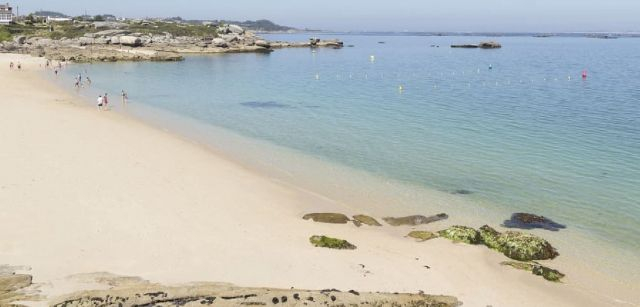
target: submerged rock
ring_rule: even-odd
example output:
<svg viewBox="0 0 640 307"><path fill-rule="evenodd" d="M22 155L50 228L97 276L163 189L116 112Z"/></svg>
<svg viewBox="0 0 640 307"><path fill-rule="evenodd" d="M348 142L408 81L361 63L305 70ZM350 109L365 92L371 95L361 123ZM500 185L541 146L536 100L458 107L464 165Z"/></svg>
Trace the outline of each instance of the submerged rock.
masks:
<svg viewBox="0 0 640 307"><path fill-rule="evenodd" d="M464 189L458 189L451 192L451 193L455 195L468 195L473 194L473 191L468 190Z"/></svg>
<svg viewBox="0 0 640 307"><path fill-rule="evenodd" d="M384 221L393 226L400 226L404 225L413 226L430 223L446 219L448 218L448 214L443 213L428 217L420 215L416 215L396 218L394 217L387 217L383 218Z"/></svg>
<svg viewBox="0 0 640 307"><path fill-rule="evenodd" d="M438 237L438 234L427 231L412 231L406 236L417 239L420 242L422 242Z"/></svg>
<svg viewBox="0 0 640 307"><path fill-rule="evenodd" d="M566 226L555 222L545 217L527 213L514 213L509 220L505 220L502 226L509 228L529 229L533 229L537 228L544 229L552 231L558 231L562 229L566 228Z"/></svg>
<svg viewBox="0 0 640 307"><path fill-rule="evenodd" d="M535 235L509 231L500 235L497 240L498 250L500 251L506 256L513 259L522 261L539 260L552 259L559 255L555 248L547 241Z"/></svg>
<svg viewBox="0 0 640 307"><path fill-rule="evenodd" d="M315 235L310 237L310 241L314 246L335 249L347 249L352 250L358 248L352 244L345 240L323 236L319 236Z"/></svg>
<svg viewBox="0 0 640 307"><path fill-rule="evenodd" d="M452 226L444 230L439 231L438 234L442 237L449 239L455 242L462 242L470 244L476 244L481 243L480 233L474 229L470 227L464 226L459 226L455 225L457 226Z"/></svg>
<svg viewBox="0 0 640 307"><path fill-rule="evenodd" d="M528 271L535 275L541 276L545 279L549 281L558 282L566 275L554 269L547 267L535 262L523 262L509 261L505 261L500 264L510 266L517 269L522 270Z"/></svg>
<svg viewBox="0 0 640 307"><path fill-rule="evenodd" d="M346 215L338 213L310 213L312 214L307 214L303 216L303 219L306 220L312 219L315 222L327 223L340 224L345 224L351 220L346 216Z"/></svg>
<svg viewBox="0 0 640 307"><path fill-rule="evenodd" d="M361 226L359 225L364 224L370 226L382 226L375 218L365 215L354 215L353 218L354 222L357 226Z"/></svg>

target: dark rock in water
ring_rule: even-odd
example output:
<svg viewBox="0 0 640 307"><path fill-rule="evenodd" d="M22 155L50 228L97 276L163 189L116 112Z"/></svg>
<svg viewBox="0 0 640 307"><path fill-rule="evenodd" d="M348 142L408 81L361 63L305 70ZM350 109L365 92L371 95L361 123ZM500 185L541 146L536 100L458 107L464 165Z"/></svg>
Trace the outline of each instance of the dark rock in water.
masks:
<svg viewBox="0 0 640 307"><path fill-rule="evenodd" d="M244 102L240 103L241 105L252 108L292 108L292 106L285 104L273 101L247 101L249 102Z"/></svg>
<svg viewBox="0 0 640 307"><path fill-rule="evenodd" d="M498 42L492 41L487 41L485 42L481 42L478 46L479 48L486 49L497 49L503 47Z"/></svg>
<svg viewBox="0 0 640 307"><path fill-rule="evenodd" d="M452 226L444 230L439 231L438 234L442 237L449 239L455 242L461 242L471 244L477 244L481 243L480 233L474 229L470 227L465 226L461 226L455 225L457 226Z"/></svg>
<svg viewBox="0 0 640 307"><path fill-rule="evenodd" d="M461 189L457 189L459 190L454 190L452 193L452 194L457 195L468 195L473 194L473 192L469 190Z"/></svg>
<svg viewBox="0 0 640 307"><path fill-rule="evenodd" d="M303 219L306 220L312 219L315 222L327 223L340 224L345 224L351 220L346 216L346 215L338 213L310 213L312 214L307 214L303 216Z"/></svg>
<svg viewBox="0 0 640 307"><path fill-rule="evenodd" d="M474 48L478 48L478 45L468 44L460 44L458 45L451 45L451 48L465 48L469 49Z"/></svg>
<svg viewBox="0 0 640 307"><path fill-rule="evenodd" d="M448 218L448 214L443 213L428 217L420 215L416 215L396 218L392 217L387 217L383 218L384 221L393 226L399 226L404 225L413 226L430 223L446 219Z"/></svg>
<svg viewBox="0 0 640 307"><path fill-rule="evenodd" d="M545 279L549 281L558 282L566 275L556 270L542 265L536 262L523 262L509 261L505 261L500 264L510 266L517 269L522 270L528 271L535 275L541 276Z"/></svg>
<svg viewBox="0 0 640 307"><path fill-rule="evenodd" d="M321 247L335 249L345 249L352 250L357 248L356 246L345 240L323 236L319 236L315 235L309 238L311 244L317 247Z"/></svg>
<svg viewBox="0 0 640 307"><path fill-rule="evenodd" d="M382 226L375 218L365 215L354 215L353 218L354 222L358 227L359 225L364 224L370 226Z"/></svg>
<svg viewBox="0 0 640 307"><path fill-rule="evenodd" d="M509 220L505 220L502 226L509 228L530 229L540 228L552 231L558 231L562 229L566 228L566 226L555 222L545 217L527 213L514 213Z"/></svg>

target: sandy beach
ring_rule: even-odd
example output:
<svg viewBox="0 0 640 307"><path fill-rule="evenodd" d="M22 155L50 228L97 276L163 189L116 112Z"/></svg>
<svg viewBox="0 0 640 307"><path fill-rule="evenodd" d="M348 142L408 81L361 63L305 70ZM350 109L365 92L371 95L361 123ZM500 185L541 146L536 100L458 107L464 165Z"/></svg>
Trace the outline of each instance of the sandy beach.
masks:
<svg viewBox="0 0 640 307"><path fill-rule="evenodd" d="M75 274L101 272L137 277L164 284L178 284L192 282L226 282L248 287L319 289L333 288L345 290L424 293L455 296L467 306L638 306L640 296L630 288L577 280L580 276L569 274L563 283L553 283L528 273L499 265L508 258L482 246L456 244L441 238L419 243L404 236L414 228L435 231L444 228L443 224L434 223L419 227L357 227L352 224L338 225L315 223L301 218L304 214L314 212L340 212L348 215L367 214L366 208L356 208L284 185L180 136L157 129L116 112L101 112L42 78L44 60L20 55L0 54L0 83L3 89L0 112L0 264L28 266L39 291L49 298L92 286L70 285L65 277ZM313 247L308 241L311 235L326 235L346 239L358 246L356 250L332 250ZM21 61L24 71L9 71L9 61ZM440 212L414 212L429 216ZM111 104L120 105L114 96Z"/></svg>

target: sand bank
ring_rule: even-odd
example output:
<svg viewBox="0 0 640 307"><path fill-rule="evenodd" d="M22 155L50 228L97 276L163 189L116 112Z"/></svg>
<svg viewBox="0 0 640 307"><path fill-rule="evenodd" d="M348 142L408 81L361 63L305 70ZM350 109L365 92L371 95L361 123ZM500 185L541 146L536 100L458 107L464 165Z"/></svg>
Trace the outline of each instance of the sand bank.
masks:
<svg viewBox="0 0 640 307"><path fill-rule="evenodd" d="M202 146L114 112L100 112L44 80L40 74L42 59L0 53L0 83L3 89L0 113L0 263L31 266L34 281L45 295L60 295L70 291L64 278L72 274L102 272L141 277L159 283L171 284L201 281L234 283L241 286L310 289L336 288L346 290L424 293L456 296L468 306L627 306L640 302L637 295L623 289L603 288L595 282L592 288L576 287L568 275L564 283L551 283L535 276L499 265L506 257L482 247L458 244L442 239L419 243L404 237L412 227L380 228L322 224L300 219L304 213L338 211L349 215L368 212L283 185L214 153ZM348 239L359 247L355 250L339 251L310 246L308 238L316 233ZM25 71L8 71L9 61L21 61ZM435 223L419 229L437 230L443 226ZM431 215L439 212L416 212Z"/></svg>

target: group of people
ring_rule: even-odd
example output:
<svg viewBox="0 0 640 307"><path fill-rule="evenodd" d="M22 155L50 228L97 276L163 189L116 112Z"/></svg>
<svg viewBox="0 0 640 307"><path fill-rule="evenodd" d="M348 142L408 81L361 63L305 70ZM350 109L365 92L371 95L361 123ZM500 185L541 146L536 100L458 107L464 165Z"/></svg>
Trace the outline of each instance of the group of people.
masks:
<svg viewBox="0 0 640 307"><path fill-rule="evenodd" d="M107 110L109 109L108 105L109 107L108 93L103 94L105 95L99 95L97 99L97 104L98 110L102 111L103 110ZM128 95L123 89L121 93L122 104L125 105L128 103Z"/></svg>
<svg viewBox="0 0 640 307"><path fill-rule="evenodd" d="M45 69L53 68L54 72L55 75L57 76L60 70L62 70L63 65L62 62L58 62L58 65L54 65L51 61L52 60L47 60L45 65Z"/></svg>
<svg viewBox="0 0 640 307"><path fill-rule="evenodd" d="M10 70L14 70L16 67L18 70L22 70L22 64L19 62L17 62L17 65L12 61L9 66L10 66Z"/></svg>
<svg viewBox="0 0 640 307"><path fill-rule="evenodd" d="M75 85L73 85L77 88L83 87L84 86L83 82L83 78L82 73L79 73L75 79ZM87 85L91 85L92 81L91 80L87 75L85 78Z"/></svg>

